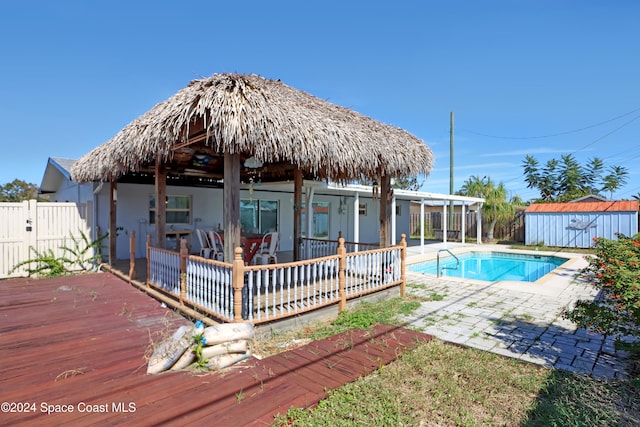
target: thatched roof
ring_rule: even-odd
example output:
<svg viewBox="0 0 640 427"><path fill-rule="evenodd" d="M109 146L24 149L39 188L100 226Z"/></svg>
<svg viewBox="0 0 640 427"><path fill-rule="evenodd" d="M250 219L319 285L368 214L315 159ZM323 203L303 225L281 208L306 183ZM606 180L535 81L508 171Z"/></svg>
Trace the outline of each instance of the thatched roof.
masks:
<svg viewBox="0 0 640 427"><path fill-rule="evenodd" d="M364 177L375 178L381 173L391 176L429 174L433 164L433 154L423 141L399 128L384 124L346 108L335 105L282 83L255 75L217 74L209 78L194 81L173 96L130 123L110 140L79 159L72 169L72 178L79 182L116 180L126 174L136 172L157 162L170 163L180 148L196 143L215 154L240 153L244 158L254 156L267 164L282 162L289 163L318 178L342 181Z"/></svg>

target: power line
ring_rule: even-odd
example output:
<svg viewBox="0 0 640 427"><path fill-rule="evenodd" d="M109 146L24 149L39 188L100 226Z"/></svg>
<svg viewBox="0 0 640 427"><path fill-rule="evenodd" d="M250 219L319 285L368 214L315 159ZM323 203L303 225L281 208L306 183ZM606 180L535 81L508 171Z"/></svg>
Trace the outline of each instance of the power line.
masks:
<svg viewBox="0 0 640 427"><path fill-rule="evenodd" d="M590 143L575 151L571 154L575 154L596 143L600 141L610 135L625 127L630 124L636 120L640 118L640 114L636 116L632 119L626 122L620 126L614 129L602 136L598 138Z"/></svg>
<svg viewBox="0 0 640 427"><path fill-rule="evenodd" d="M481 136L498 139L519 139L523 140L532 139L541 139L554 137L566 135L583 131L592 128L597 127L630 115L640 110L640 108L636 108L636 109L610 119L594 124L577 129L562 132L553 134L542 135L538 136L502 136L492 135L486 134L471 130L463 128L460 129L473 134ZM639 115L630 121L633 121L640 117ZM628 121L625 125L629 123Z"/></svg>

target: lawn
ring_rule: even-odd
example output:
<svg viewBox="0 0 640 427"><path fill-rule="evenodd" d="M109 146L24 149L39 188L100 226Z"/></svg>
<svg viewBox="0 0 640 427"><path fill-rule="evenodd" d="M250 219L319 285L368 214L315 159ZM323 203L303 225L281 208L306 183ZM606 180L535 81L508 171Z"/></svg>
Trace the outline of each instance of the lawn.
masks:
<svg viewBox="0 0 640 427"><path fill-rule="evenodd" d="M491 353L450 344L434 339L367 376L333 391L315 408L308 410L294 408L276 418L274 425L316 426L365 425L394 426L463 426L486 425L519 426L640 426L640 380L620 381L603 381L580 375L546 368ZM362 304L358 309L343 313L332 324L322 324L259 344L257 351L267 355L282 350L281 342L319 338L341 332L351 327L366 327L377 322L394 323L396 315L414 310L421 302L409 297L405 299L397 298L383 302Z"/></svg>

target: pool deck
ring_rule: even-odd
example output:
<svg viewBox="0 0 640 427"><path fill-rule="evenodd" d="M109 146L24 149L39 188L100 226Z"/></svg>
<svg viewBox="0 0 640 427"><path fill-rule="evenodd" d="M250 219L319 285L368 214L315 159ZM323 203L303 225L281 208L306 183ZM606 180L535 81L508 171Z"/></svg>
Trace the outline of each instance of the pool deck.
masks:
<svg viewBox="0 0 640 427"><path fill-rule="evenodd" d="M628 353L614 350L613 339L579 329L571 322L562 318L562 311L580 299L593 299L597 294L597 290L577 277L578 273L588 264L581 254L555 252L536 252L542 255L554 255L570 258L567 262L534 283L516 282L488 282L448 277L444 278L407 271L408 289L410 293L437 300L424 302L419 309L404 319L411 326L445 341L456 343L546 366L601 378L625 379L629 377L626 369ZM447 243L425 246L424 252L418 247L408 247L407 264L435 258L439 249L446 248L455 254L471 250L494 250L503 252L532 253L531 251L511 250L502 245Z"/></svg>

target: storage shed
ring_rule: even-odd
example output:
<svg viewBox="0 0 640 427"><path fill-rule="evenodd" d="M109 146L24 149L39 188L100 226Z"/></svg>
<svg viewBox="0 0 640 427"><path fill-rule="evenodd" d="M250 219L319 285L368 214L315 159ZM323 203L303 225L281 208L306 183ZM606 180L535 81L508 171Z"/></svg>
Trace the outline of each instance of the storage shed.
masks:
<svg viewBox="0 0 640 427"><path fill-rule="evenodd" d="M628 236L632 236L638 233L638 201L605 201L603 202L576 202L531 204L525 211L525 244L565 247L588 248L593 246L593 237L603 237L609 239L617 239L618 233Z"/></svg>

